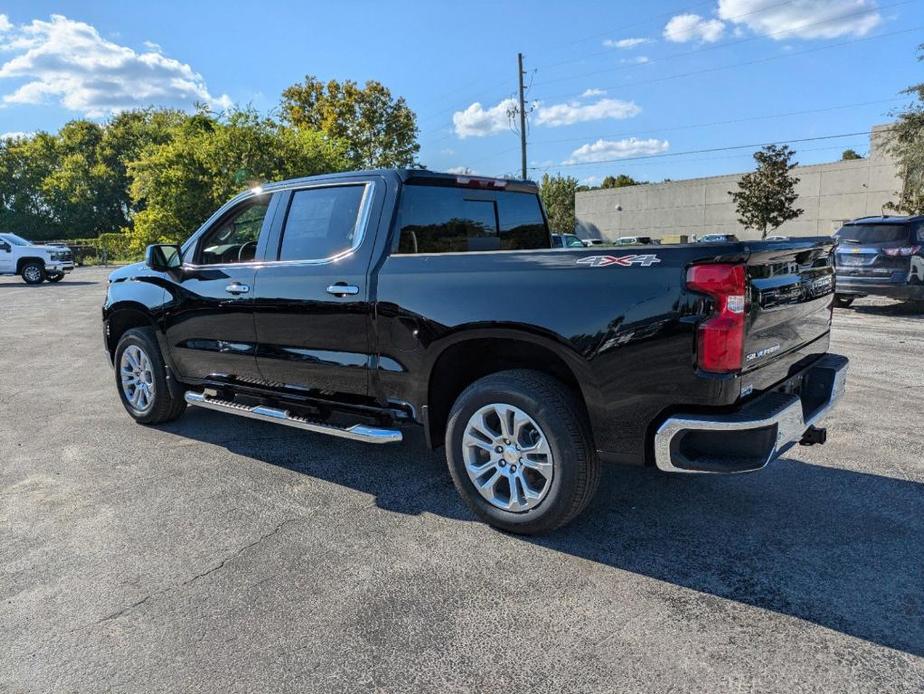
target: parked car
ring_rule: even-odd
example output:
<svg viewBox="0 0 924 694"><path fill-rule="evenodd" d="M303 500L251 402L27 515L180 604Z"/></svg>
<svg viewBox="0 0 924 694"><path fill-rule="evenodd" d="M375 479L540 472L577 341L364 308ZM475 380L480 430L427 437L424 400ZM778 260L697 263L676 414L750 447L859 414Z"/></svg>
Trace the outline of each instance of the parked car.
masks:
<svg viewBox="0 0 924 694"><path fill-rule="evenodd" d="M599 246L606 245L606 240L599 238L588 238L586 239L581 239L585 247Z"/></svg>
<svg viewBox="0 0 924 694"><path fill-rule="evenodd" d="M739 240L737 236L733 234L705 234L697 239L697 242L704 243L719 243L738 242Z"/></svg>
<svg viewBox="0 0 924 694"><path fill-rule="evenodd" d="M554 232L551 236L552 246L558 248L581 248L585 247L583 242L577 235L571 234L555 234Z"/></svg>
<svg viewBox="0 0 924 694"><path fill-rule="evenodd" d="M795 443L822 443L825 431L815 426L842 394L848 360L828 352L833 291L830 236L771 244L720 243L709 253L692 245L638 249L553 250L535 183L408 170L386 170L320 176L277 183L238 196L219 209L182 245L149 246L145 262L116 270L110 276L103 312L103 334L121 401L130 416L144 425L174 420L190 405L376 445L400 442L403 426L421 425L430 447L444 445L454 486L476 514L492 525L518 533L544 533L565 524L584 509L596 490L603 460L654 466L671 473L757 471Z"/></svg>
<svg viewBox="0 0 924 694"><path fill-rule="evenodd" d="M834 235L838 242L835 255L836 277L836 306L847 307L859 296L877 295L910 301L924 301L924 215L914 216L886 216L864 217L847 223Z"/></svg>
<svg viewBox="0 0 924 694"><path fill-rule="evenodd" d="M654 245L659 243L659 241L647 236L622 236L617 239L614 245L618 246L627 245Z"/></svg>
<svg viewBox="0 0 924 694"><path fill-rule="evenodd" d="M28 284L40 284L47 279L50 282L57 282L63 279L65 275L73 270L74 265L72 253L69 249L56 246L37 245L13 233L3 232L0 235L0 275L19 275Z"/></svg>
<svg viewBox="0 0 924 694"><path fill-rule="evenodd" d="M765 238L766 241L784 241L789 240L789 237L784 235L772 235Z"/></svg>

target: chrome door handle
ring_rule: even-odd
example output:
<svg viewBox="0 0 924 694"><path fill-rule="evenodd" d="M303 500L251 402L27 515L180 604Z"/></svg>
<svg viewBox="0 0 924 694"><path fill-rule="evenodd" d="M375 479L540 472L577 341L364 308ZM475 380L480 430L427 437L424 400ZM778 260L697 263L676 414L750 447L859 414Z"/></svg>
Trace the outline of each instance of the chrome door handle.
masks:
<svg viewBox="0 0 924 694"><path fill-rule="evenodd" d="M360 292L358 286L338 283L337 284L333 284L327 287L326 292L335 296L341 296L356 295Z"/></svg>
<svg viewBox="0 0 924 694"><path fill-rule="evenodd" d="M250 287L248 285L242 284L238 282L234 282L225 287L225 291L232 294L242 294L246 293L250 291Z"/></svg>

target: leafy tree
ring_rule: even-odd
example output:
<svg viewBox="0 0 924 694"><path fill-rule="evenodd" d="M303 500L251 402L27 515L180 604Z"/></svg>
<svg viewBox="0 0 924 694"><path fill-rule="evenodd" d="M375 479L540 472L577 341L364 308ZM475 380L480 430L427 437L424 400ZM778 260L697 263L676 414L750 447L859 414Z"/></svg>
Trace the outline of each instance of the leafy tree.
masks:
<svg viewBox="0 0 924 694"><path fill-rule="evenodd" d="M761 238L766 238L769 231L775 229L785 222L801 215L804 210L793 207L798 196L794 190L800 179L789 174L797 164L790 161L795 152L787 146L768 145L753 155L757 165L756 170L741 176L738 191L728 191L737 206L738 220L745 228L761 231Z"/></svg>
<svg viewBox="0 0 924 694"><path fill-rule="evenodd" d="M858 160L863 158L854 149L850 148L843 151L841 159L844 161L853 160Z"/></svg>
<svg viewBox="0 0 924 694"><path fill-rule="evenodd" d="M895 158L902 176L903 186L901 193L897 193L898 201L888 203L886 207L895 211L910 214L924 214L924 82L904 89L903 93L913 95L917 99L897 113L897 120L891 127L887 135L887 145L889 153ZM918 61L924 61L924 43L918 47L919 52Z"/></svg>
<svg viewBox="0 0 924 694"><path fill-rule="evenodd" d="M383 168L414 165L418 151L416 116L402 97L394 99L388 89L377 81L367 81L362 89L352 80L341 82L331 80L325 84L308 74L303 82L290 86L283 91L281 105L283 121L297 128L323 132L348 143L347 155L353 166L360 168Z"/></svg>
<svg viewBox="0 0 924 694"><path fill-rule="evenodd" d="M575 228L575 194L579 186L576 178L558 175L551 176L546 172L540 183L540 195L548 216L550 226L554 232L563 233L573 233Z"/></svg>
<svg viewBox="0 0 924 694"><path fill-rule="evenodd" d="M41 132L29 138L9 138L0 143L0 229L12 231L31 239L48 239L61 234L61 228L52 208L47 203L42 194L42 182L54 172L57 166L57 152L54 135Z"/></svg>
<svg viewBox="0 0 924 694"><path fill-rule="evenodd" d="M132 251L138 252L151 242L184 240L222 204L237 193L268 181L348 169L350 165L346 143L316 131L286 127L249 109L232 111L220 118L203 111L188 119L166 143L146 149L140 159L129 164L132 202L139 210L134 217L134 228L130 231Z"/></svg>
<svg viewBox="0 0 924 694"><path fill-rule="evenodd" d="M610 175L606 176L603 180L601 186L602 189L609 189L616 188L639 185L645 183L644 181L638 181L631 177L625 174L620 174L614 177Z"/></svg>

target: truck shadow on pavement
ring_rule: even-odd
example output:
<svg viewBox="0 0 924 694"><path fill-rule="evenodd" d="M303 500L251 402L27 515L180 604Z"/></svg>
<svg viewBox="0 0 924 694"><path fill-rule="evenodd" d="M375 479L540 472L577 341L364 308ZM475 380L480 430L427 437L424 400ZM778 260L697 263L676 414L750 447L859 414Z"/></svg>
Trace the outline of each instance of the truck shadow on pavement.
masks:
<svg viewBox="0 0 924 694"><path fill-rule="evenodd" d="M607 466L599 492L588 510L571 525L547 537L520 537L520 541L647 576L701 593L773 611L921 657L924 650L924 485L911 481L809 464L790 456L757 474L727 477L666 475L653 469ZM429 452L418 432L410 431L404 446L369 446L192 409L182 419L161 428L167 432L228 448L233 453L349 487L374 496L377 507L404 514L432 513L455 519L474 519L454 491L441 451ZM705 599L719 616L722 605L708 597L690 596L689 601L677 601L676 596L667 603L680 620L702 608Z"/></svg>

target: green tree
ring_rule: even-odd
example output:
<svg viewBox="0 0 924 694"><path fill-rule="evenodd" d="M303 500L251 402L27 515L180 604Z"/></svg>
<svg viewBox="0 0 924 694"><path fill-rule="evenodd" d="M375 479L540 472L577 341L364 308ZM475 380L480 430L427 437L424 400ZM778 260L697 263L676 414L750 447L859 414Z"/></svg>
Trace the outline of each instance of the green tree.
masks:
<svg viewBox="0 0 924 694"><path fill-rule="evenodd" d="M614 177L610 175L606 176L603 180L601 186L602 189L610 189L638 185L646 183L645 181L638 181L631 177L625 174L620 174Z"/></svg>
<svg viewBox="0 0 924 694"><path fill-rule="evenodd" d="M886 207L895 211L910 214L924 214L924 82L905 89L902 93L912 95L916 100L896 113L897 120L889 129L886 140L888 151L896 159L902 179L902 190L897 193L897 202L889 202ZM924 43L918 47L918 61L924 61Z"/></svg>
<svg viewBox="0 0 924 694"><path fill-rule="evenodd" d="M56 170L58 161L55 136L45 132L40 132L28 138L8 138L0 143L0 229L12 231L31 239L49 239L61 234L61 228L53 211L44 198L42 190L43 181Z"/></svg>
<svg viewBox="0 0 924 694"><path fill-rule="evenodd" d="M739 182L737 191L729 191L729 194L736 203L739 222L746 228L761 232L761 238L766 238L768 232L778 227L785 222L801 215L803 211L793 206L798 197L794 189L800 179L791 175L791 171L797 164L790 161L795 152L787 146L767 145L753 155L757 165L756 170L742 176Z"/></svg>
<svg viewBox="0 0 924 694"><path fill-rule="evenodd" d="M843 151L842 155L841 160L845 161L852 160L858 160L863 158L854 149L850 148Z"/></svg>
<svg viewBox="0 0 924 694"><path fill-rule="evenodd" d="M188 119L174 134L173 138L161 145L147 148L139 160L129 164L132 202L138 210L134 217L134 228L130 231L132 251L139 252L148 244L163 241L181 242L199 227L216 208L242 190L270 181L348 169L350 165L346 143L316 131L286 127L249 109L232 111L221 118L203 111Z"/></svg>
<svg viewBox="0 0 924 694"><path fill-rule="evenodd" d="M553 232L562 233L573 233L575 228L575 194L579 186L576 178L558 175L551 176L546 172L540 183L540 195L548 217Z"/></svg>
<svg viewBox="0 0 924 694"><path fill-rule="evenodd" d="M282 92L281 109L283 121L297 128L323 132L348 143L347 154L353 166L359 168L383 168L415 165L418 152L416 116L402 97L395 99L387 88L377 81L367 81L362 89L352 80L341 82L331 80L325 84L308 74L303 82L290 86Z"/></svg>

